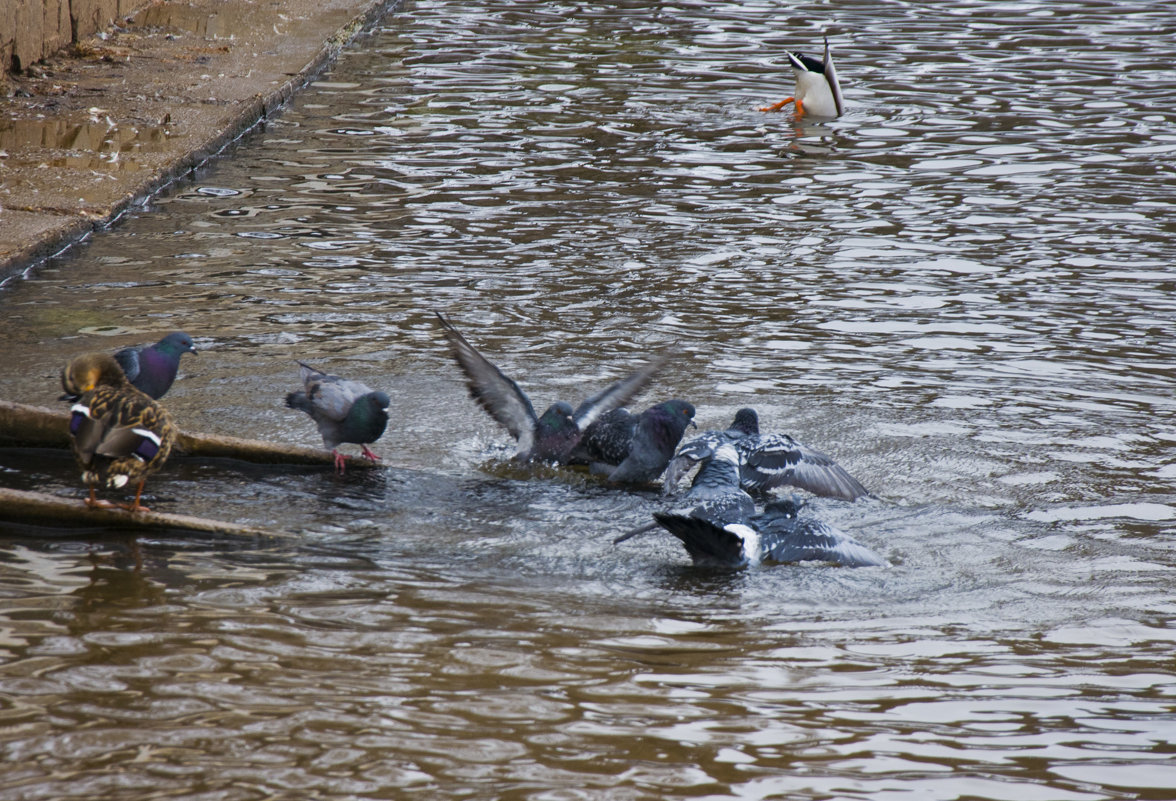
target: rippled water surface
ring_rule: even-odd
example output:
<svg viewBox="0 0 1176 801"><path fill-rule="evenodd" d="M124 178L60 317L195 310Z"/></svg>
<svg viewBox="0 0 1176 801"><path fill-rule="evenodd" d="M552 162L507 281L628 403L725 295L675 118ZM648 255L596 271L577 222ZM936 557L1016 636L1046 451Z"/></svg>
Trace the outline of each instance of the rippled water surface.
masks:
<svg viewBox="0 0 1176 801"><path fill-rule="evenodd" d="M1173 797L1176 742L1173 331L1176 320L1176 18L1158 2L461 3L413 2L350 50L288 109L209 168L68 256L0 289L0 398L51 406L61 362L84 350L137 344L182 327L199 342L166 402L185 429L317 446L311 421L281 405L301 358L390 391L394 417L378 447L389 467L340 479L325 471L176 460L147 485L153 508L265 525L293 536L266 544L162 535L142 539L138 572L126 539L6 535L0 542L0 799L498 798L503 799L839 798L1052 801ZM645 397L691 399L705 429L752 404L768 427L830 452L879 497L854 504L817 501L820 514L888 557L891 568L850 570L805 565L720 574L694 569L670 536L610 542L663 503L655 493L611 489L576 473L503 470L506 435L471 404L441 342L432 312L442 309L542 406L558 397L578 400L666 347L677 355ZM829 31L848 107L837 121L756 111L790 93L784 50L816 52ZM0 482L79 497L82 489L69 455L0 450Z"/></svg>

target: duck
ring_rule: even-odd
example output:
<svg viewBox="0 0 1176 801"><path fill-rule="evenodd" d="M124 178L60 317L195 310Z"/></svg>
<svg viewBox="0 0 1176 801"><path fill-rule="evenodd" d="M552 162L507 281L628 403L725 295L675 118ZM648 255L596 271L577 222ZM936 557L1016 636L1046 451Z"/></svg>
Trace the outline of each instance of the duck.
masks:
<svg viewBox="0 0 1176 801"><path fill-rule="evenodd" d="M113 356L103 353L91 353L74 358L63 369L61 379L66 394L75 399L70 408L69 432L71 447L90 493L85 503L90 507L121 507L132 513L150 511L142 502L142 493L146 479L164 465L179 434L170 415L159 403L132 385ZM134 501L129 504L115 504L97 499L97 486L121 489L133 483L136 487Z"/></svg>
<svg viewBox="0 0 1176 801"><path fill-rule="evenodd" d="M529 397L514 380L508 377L476 349L440 312L436 313L452 356L464 375L470 396L481 408L508 431L517 442L517 450L511 460L523 463L569 464L586 430L603 415L626 404L641 392L665 363L667 356L659 355L635 371L574 407L565 401L554 401L541 415L537 415Z"/></svg>
<svg viewBox="0 0 1176 801"><path fill-rule="evenodd" d="M793 72L795 83L793 95L777 103L759 109L765 112L779 111L789 103L795 103L797 119L808 114L816 116L833 118L841 116L845 108L828 41L826 37L823 62L799 52L790 52L786 54Z"/></svg>
<svg viewBox="0 0 1176 801"><path fill-rule="evenodd" d="M742 568L764 564L820 562L847 567L889 566L888 561L846 533L811 515L802 513L806 504L793 496L768 503L762 512L742 520L724 524L704 517L671 513L654 514L657 524L679 539L691 557L693 564L700 567Z"/></svg>
<svg viewBox="0 0 1176 801"><path fill-rule="evenodd" d="M738 456L740 484L746 491L760 493L787 486L805 490L819 496L851 501L870 496L870 492L831 457L782 433L760 434L758 414L748 406L737 411L730 426L724 430L705 431L682 445L666 468L663 487L666 494L675 491L682 478L700 461L710 456L720 444L732 444Z"/></svg>
<svg viewBox="0 0 1176 801"><path fill-rule="evenodd" d="M373 461L381 459L368 446L384 434L389 418L390 397L384 392L374 390L362 382L347 379L321 371L298 360L303 389L286 394L285 403L287 407L305 412L315 423L326 447L332 453L335 471L341 475L345 473L346 457L338 449L342 443L358 444L364 457Z"/></svg>
<svg viewBox="0 0 1176 801"><path fill-rule="evenodd" d="M694 405L684 400L675 398L649 407L638 414L631 414L626 408L613 409L586 428L575 458L588 464L593 472L604 474L610 483L648 484L660 477L670 462L688 427L697 425L694 421L696 410Z"/></svg>

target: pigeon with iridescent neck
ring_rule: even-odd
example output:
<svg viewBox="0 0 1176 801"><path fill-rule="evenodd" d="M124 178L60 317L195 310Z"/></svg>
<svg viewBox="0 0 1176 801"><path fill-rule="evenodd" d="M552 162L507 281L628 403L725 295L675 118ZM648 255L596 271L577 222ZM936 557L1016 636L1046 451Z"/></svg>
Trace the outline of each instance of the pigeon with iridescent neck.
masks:
<svg viewBox="0 0 1176 801"><path fill-rule="evenodd" d="M634 416L624 409L612 410L589 426L577 451L577 456L590 465L593 472L606 474L609 481L619 483L649 483L660 477L672 458L687 428L694 425L695 406L683 400L673 399L652 406Z"/></svg>
<svg viewBox="0 0 1176 801"><path fill-rule="evenodd" d="M345 473L346 457L338 451L339 444L348 443L360 445L363 456L376 462L380 458L368 448L368 443L374 443L384 433L388 420L389 396L381 391L375 391L363 383L324 373L299 361L304 390L290 393L286 397L285 402L288 407L306 412L315 422L326 448L332 452L337 473Z"/></svg>
<svg viewBox="0 0 1176 801"><path fill-rule="evenodd" d="M184 332L178 331L167 335L154 345L121 349L113 355L131 384L152 398L159 399L169 390L177 375L181 356L186 353L197 354L192 338Z"/></svg>
<svg viewBox="0 0 1176 801"><path fill-rule="evenodd" d="M647 385L666 360L666 356L658 356L630 375L614 383L574 408L564 400L554 403L538 416L530 400L516 382L505 375L476 349L441 314L437 313L453 357L464 374L471 398L518 441L518 450L513 459L524 462L542 462L556 464L568 464L586 429L604 414L629 402Z"/></svg>

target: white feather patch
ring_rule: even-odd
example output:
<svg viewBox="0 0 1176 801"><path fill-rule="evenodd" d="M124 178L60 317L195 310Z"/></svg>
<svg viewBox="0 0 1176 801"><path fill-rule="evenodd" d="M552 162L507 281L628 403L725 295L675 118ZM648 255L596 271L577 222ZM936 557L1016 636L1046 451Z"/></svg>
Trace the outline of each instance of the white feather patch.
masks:
<svg viewBox="0 0 1176 801"><path fill-rule="evenodd" d="M759 532L747 525L738 523L733 523L724 527L725 530L739 536L742 541L742 558L748 564L755 565L761 562L762 555L761 551L762 543Z"/></svg>

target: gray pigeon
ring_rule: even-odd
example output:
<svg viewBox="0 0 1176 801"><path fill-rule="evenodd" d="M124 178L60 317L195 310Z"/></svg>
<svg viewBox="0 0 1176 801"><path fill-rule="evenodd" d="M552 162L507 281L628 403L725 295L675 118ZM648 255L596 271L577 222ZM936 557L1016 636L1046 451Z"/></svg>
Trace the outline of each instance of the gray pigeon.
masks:
<svg viewBox="0 0 1176 801"><path fill-rule="evenodd" d="M789 497L768 504L762 513L742 521L721 525L711 520L689 515L659 513L654 516L658 524L670 532L682 542L696 566L738 568L765 563L826 562L848 567L887 566L888 562L852 537L820 520L800 513L804 505Z"/></svg>
<svg viewBox="0 0 1176 801"><path fill-rule="evenodd" d="M724 431L707 431L681 446L667 468L664 483L666 493L673 491L681 479L696 463L710 454L720 443L734 444L738 454L740 481L743 488L752 492L764 492L784 486L794 486L819 496L850 500L868 496L869 492L830 457L799 442L786 434L759 434L758 415L751 408L744 408L737 412L731 427Z"/></svg>
<svg viewBox="0 0 1176 801"><path fill-rule="evenodd" d="M364 457L377 462L380 458L368 448L368 443L374 443L384 432L388 421L389 395L380 391L374 391L365 384L324 373L299 361L304 391L292 392L286 396L285 402L288 407L306 412L316 423L326 448L332 452L336 469L341 475L345 470L345 457L337 449L341 443L359 444Z"/></svg>
<svg viewBox="0 0 1176 801"><path fill-rule="evenodd" d="M666 361L666 356L658 356L637 371L584 401L577 409L562 401L554 403L540 416L535 413L532 403L516 382L506 376L474 348L441 314L437 313L454 358L465 375L471 398L499 423L505 427L518 442L518 450L514 458L519 461L567 464L585 429L607 412L627 403L643 389Z"/></svg>
<svg viewBox="0 0 1176 801"><path fill-rule="evenodd" d="M755 504L750 495L740 487L739 472L739 458L734 445L724 442L702 460L702 465L683 499L690 504L669 514L703 520L720 527L732 524L742 523L755 514ZM661 525L656 521L631 530L615 539L613 544L618 544L638 535L652 531Z"/></svg>
<svg viewBox="0 0 1176 801"><path fill-rule="evenodd" d="M121 349L113 355L133 386L154 399L162 398L170 388L176 378L181 356L185 353L197 354L192 337L180 330L167 335L154 345Z"/></svg>
<svg viewBox="0 0 1176 801"><path fill-rule="evenodd" d="M674 399L651 406L636 416L623 409L615 409L604 415L586 429L583 439L577 450L577 455L592 466L593 472L606 472L609 481L620 483L647 483L659 478L669 463L688 426L694 426L695 407L686 401Z"/></svg>

